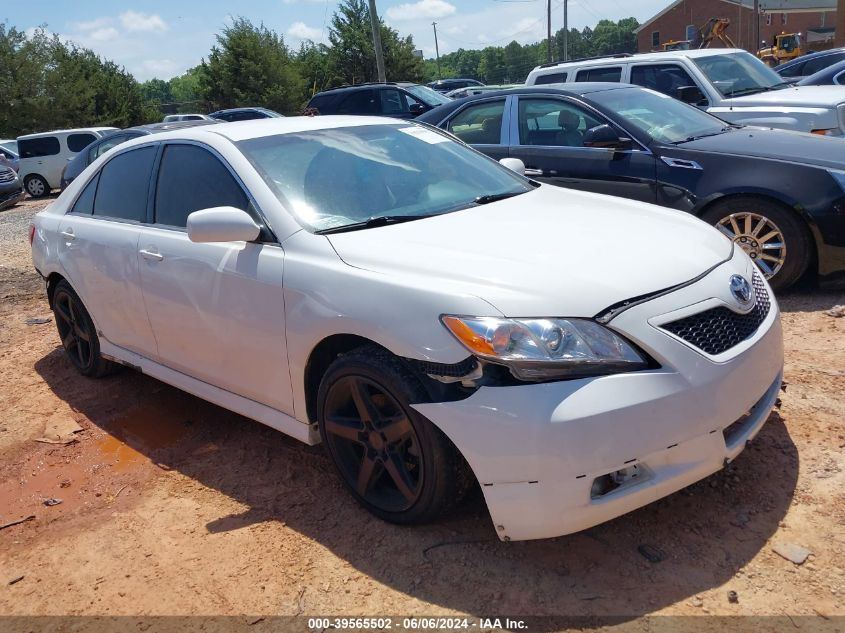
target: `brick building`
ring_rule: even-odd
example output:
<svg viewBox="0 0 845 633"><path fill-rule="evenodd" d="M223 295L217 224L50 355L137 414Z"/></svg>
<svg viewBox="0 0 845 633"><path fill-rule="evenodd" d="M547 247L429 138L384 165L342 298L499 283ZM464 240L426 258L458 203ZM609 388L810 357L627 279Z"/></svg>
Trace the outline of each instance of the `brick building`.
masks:
<svg viewBox="0 0 845 633"><path fill-rule="evenodd" d="M706 24L710 18L729 18L731 23L727 33L738 47L754 52L760 47L754 40L754 0L674 0L666 8L637 28L638 50L644 52L660 49L660 45L671 40L681 40L694 39L698 28ZM836 19L836 0L759 0L760 13L758 17L761 41L771 42L775 34L797 32L803 34L805 40L811 43L832 40ZM723 45L718 41L713 41L712 46L717 47Z"/></svg>

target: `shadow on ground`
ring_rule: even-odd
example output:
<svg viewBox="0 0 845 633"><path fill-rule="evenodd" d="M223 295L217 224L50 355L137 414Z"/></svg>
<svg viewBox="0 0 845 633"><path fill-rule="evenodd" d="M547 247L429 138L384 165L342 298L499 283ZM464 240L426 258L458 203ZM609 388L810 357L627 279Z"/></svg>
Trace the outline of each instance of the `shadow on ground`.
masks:
<svg viewBox="0 0 845 633"><path fill-rule="evenodd" d="M431 526L404 528L382 523L357 506L341 485L320 447L307 447L274 431L127 369L98 382L78 376L58 348L37 362L35 368L56 394L98 426L166 468L173 469L249 507L241 514L220 517L205 526L211 532L235 530L257 522L279 521L320 543L359 571L420 600L481 616L496 612L527 615L632 616L649 613L726 582L759 552L784 517L796 486L799 456L781 417L774 413L754 443L729 468L679 493L606 524L575 535L542 541L503 543L497 539L479 492L456 515ZM133 411L144 410L144 419L185 426L189 431L169 446L150 434L146 423L133 420ZM658 555L660 562L649 562L639 550Z"/></svg>

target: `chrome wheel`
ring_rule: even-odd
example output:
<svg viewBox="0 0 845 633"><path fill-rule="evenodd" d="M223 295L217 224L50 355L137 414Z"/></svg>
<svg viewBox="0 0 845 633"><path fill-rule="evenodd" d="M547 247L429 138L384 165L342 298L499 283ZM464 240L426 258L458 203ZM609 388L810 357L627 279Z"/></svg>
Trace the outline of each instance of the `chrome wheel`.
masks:
<svg viewBox="0 0 845 633"><path fill-rule="evenodd" d="M786 244L782 231L775 223L765 216L749 212L736 212L721 219L716 226L725 235L746 252L757 265L767 279L774 277L784 265L787 253Z"/></svg>

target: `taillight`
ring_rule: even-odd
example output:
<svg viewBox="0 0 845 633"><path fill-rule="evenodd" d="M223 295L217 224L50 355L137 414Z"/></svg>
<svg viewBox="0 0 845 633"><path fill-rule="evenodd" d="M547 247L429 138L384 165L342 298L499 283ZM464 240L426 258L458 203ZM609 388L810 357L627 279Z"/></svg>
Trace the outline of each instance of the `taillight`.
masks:
<svg viewBox="0 0 845 633"><path fill-rule="evenodd" d="M29 242L31 247L33 243L36 228L34 224L35 223L31 223L29 229Z"/></svg>

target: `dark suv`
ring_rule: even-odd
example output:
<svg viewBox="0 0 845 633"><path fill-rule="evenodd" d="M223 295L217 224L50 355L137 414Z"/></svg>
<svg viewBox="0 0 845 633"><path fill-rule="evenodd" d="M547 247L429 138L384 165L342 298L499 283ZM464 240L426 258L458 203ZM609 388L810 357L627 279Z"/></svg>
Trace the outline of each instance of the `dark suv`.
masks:
<svg viewBox="0 0 845 633"><path fill-rule="evenodd" d="M444 94L457 89L471 87L483 86L484 84L474 79L464 78L448 78L434 81L426 85L439 92Z"/></svg>
<svg viewBox="0 0 845 633"><path fill-rule="evenodd" d="M435 107L451 101L450 99L425 86L403 82L401 83L369 83L332 89L316 94L307 105L306 110L323 115L360 115L383 116L411 119Z"/></svg>

